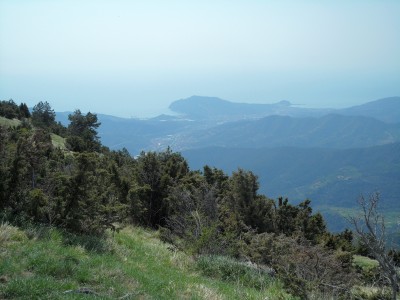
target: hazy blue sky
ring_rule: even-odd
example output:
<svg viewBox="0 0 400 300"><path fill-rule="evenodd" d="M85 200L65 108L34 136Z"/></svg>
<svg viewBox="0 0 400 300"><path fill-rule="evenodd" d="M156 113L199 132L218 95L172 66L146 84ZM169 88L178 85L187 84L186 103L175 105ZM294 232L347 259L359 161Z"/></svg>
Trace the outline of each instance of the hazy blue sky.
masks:
<svg viewBox="0 0 400 300"><path fill-rule="evenodd" d="M400 95L400 1L340 1L268 1L264 0L230 1L134 1L0 0L0 99L9 99L33 105L42 99L50 102L56 111L81 110L125 116L142 116L161 112L174 100L195 95L215 96L238 102L273 103L284 99L311 107L343 107L362 103L384 97Z"/></svg>

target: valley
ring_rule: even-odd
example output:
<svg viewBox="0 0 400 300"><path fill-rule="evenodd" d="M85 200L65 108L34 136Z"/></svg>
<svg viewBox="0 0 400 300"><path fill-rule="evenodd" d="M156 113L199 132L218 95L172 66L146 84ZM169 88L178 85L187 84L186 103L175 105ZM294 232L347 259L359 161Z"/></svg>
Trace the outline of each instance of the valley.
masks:
<svg viewBox="0 0 400 300"><path fill-rule="evenodd" d="M400 97L392 97L369 102L364 105L340 109L310 109L293 106L289 101L282 101L275 104L244 104L231 102L217 98L195 96L173 102L169 108L175 111L176 115L162 115L147 119L128 119L99 114L99 119L102 124L98 131L103 144L114 150L125 148L133 155L137 155L142 151L163 151L169 147L174 151L180 151L189 162L192 169L202 170L203 166L207 165L218 168L229 174L239 168L250 170L259 176L260 191L269 197L276 198L282 196L295 203L308 199L312 200L313 208L323 212L332 230L341 230L348 225L343 218L344 212L356 206L357 199L362 194L380 192L383 200L382 209L386 211L400 211L398 196L400 192ZM57 113L57 119L66 125L68 113Z"/></svg>

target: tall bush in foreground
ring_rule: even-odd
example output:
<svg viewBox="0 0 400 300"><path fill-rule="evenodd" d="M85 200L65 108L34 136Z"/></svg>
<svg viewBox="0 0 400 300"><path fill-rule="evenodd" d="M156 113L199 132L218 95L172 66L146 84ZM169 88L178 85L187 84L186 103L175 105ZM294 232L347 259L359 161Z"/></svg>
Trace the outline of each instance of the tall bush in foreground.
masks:
<svg viewBox="0 0 400 300"><path fill-rule="evenodd" d="M397 272L393 256L390 255L386 248L387 241L385 224L383 216L378 212L379 194L377 193L370 195L368 199L363 196L360 197L358 202L362 212L361 216L355 217L351 217L350 221L353 225L356 233L363 244L368 249L371 254L379 263L382 276L387 280L391 287L392 291L392 299L396 300L397 294L399 290L399 283L400 277Z"/></svg>
<svg viewBox="0 0 400 300"><path fill-rule="evenodd" d="M282 234L278 235L271 233L254 234L248 233L244 237L241 249L241 255L250 261L254 262L259 265L272 267L276 272L278 276L285 284L290 293L301 297L306 300L310 294L319 293L330 295L337 297L349 297L351 288L355 280L355 275L351 268L351 254L347 252L339 252L326 250L322 245L315 245L301 237L289 237Z"/></svg>

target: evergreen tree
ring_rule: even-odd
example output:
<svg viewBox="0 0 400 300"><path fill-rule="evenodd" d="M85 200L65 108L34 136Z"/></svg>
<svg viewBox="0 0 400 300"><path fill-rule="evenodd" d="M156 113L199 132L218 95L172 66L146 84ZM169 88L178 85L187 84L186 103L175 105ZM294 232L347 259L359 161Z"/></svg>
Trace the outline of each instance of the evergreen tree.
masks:
<svg viewBox="0 0 400 300"><path fill-rule="evenodd" d="M114 223L122 221L125 215L126 206L119 201L117 188L111 181L112 174L110 172L108 157L100 157L95 153L81 153L76 156L71 174L67 179L67 188L60 191L62 196L65 201L64 209L62 213L62 218L63 226L70 230L78 233L93 234L102 234L106 228L114 228Z"/></svg>
<svg viewBox="0 0 400 300"><path fill-rule="evenodd" d="M287 198L283 199L281 196L278 200L278 206L276 212L276 227L277 233L282 233L290 237L297 229L296 219L299 209L296 207L290 204Z"/></svg>
<svg viewBox="0 0 400 300"><path fill-rule="evenodd" d="M6 128L2 126L0 126L0 210L4 210L6 203L6 197L7 179L9 175L7 168L8 163L7 159L9 155L9 151L7 151L9 144L8 136L8 132Z"/></svg>
<svg viewBox="0 0 400 300"><path fill-rule="evenodd" d="M79 109L73 113L68 116L70 123L68 127L68 135L67 142L71 150L78 152L89 152L94 151L99 152L101 145L100 140L97 134L97 128L102 124L98 120L96 114L88 113L84 116Z"/></svg>
<svg viewBox="0 0 400 300"><path fill-rule="evenodd" d="M184 158L178 153L173 153L169 148L165 151L160 153L152 152L142 152L137 161L137 165L136 180L137 184L131 192L132 207L140 208L145 215L140 218L145 220L146 225L154 227L165 225L168 209L168 204L167 200L170 189L179 183L189 172L188 164ZM137 216L137 212L132 213Z"/></svg>
<svg viewBox="0 0 400 300"><path fill-rule="evenodd" d="M11 99L7 101L0 101L0 116L4 117L9 119L18 118L19 114L19 109L16 103Z"/></svg>
<svg viewBox="0 0 400 300"><path fill-rule="evenodd" d="M31 116L31 114L27 105L25 104L27 103L21 103L19 107L19 119L30 118Z"/></svg>
<svg viewBox="0 0 400 300"><path fill-rule="evenodd" d="M32 123L34 126L44 128L50 131L50 128L55 124L55 120L56 114L47 101L45 102L40 101L40 102L33 107L32 116Z"/></svg>

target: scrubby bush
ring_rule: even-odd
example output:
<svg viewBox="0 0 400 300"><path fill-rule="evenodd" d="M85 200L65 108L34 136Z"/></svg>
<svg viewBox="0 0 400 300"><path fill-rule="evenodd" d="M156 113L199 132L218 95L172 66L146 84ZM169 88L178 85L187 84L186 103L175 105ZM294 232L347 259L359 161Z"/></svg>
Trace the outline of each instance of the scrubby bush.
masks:
<svg viewBox="0 0 400 300"><path fill-rule="evenodd" d="M7 243L11 243L15 241L21 241L27 239L27 237L25 233L17 228L7 223L1 223L0 226L0 249L2 245L6 245Z"/></svg>
<svg viewBox="0 0 400 300"><path fill-rule="evenodd" d="M260 289L266 288L273 280L267 269L258 268L258 267L250 263L246 263L224 256L201 256L197 259L196 266L204 275L230 282L249 287Z"/></svg>
<svg viewBox="0 0 400 300"><path fill-rule="evenodd" d="M284 282L286 287L290 293L306 298L311 294L316 292L339 296L348 295L356 277L351 268L351 254L349 253L330 251L324 249L322 245L314 245L300 236L299 238L264 233L264 234L247 235L242 244L241 251L242 256L246 257L252 261L269 266L276 270L277 274Z"/></svg>
<svg viewBox="0 0 400 300"><path fill-rule="evenodd" d="M391 300L392 298L390 291L390 289L386 288L387 289L383 289L379 287L367 286L361 286L363 287L357 286L359 287L355 287L352 291L352 296L354 299L371 300Z"/></svg>

